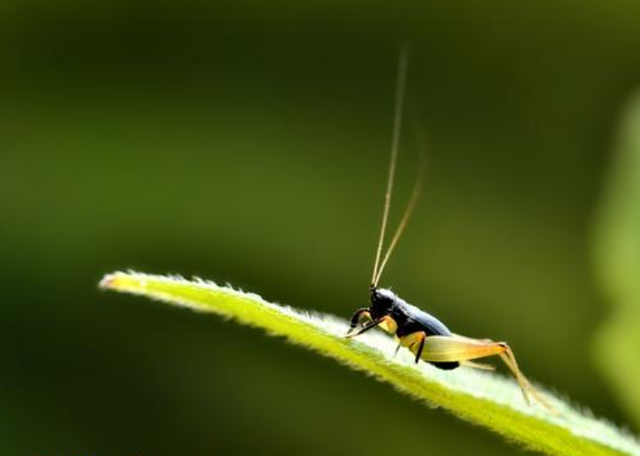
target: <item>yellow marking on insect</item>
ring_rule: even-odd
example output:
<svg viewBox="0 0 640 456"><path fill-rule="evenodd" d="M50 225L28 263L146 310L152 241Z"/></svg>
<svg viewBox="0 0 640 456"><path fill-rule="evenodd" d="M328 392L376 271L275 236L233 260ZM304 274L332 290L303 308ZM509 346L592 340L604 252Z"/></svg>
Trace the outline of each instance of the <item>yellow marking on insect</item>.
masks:
<svg viewBox="0 0 640 456"><path fill-rule="evenodd" d="M388 316L386 317L385 317L383 322L379 325L382 329L391 334L395 334L397 330L397 324L394 319Z"/></svg>
<svg viewBox="0 0 640 456"><path fill-rule="evenodd" d="M404 336L400 337L400 343L405 347L410 347L414 345L418 342L423 339L424 333L420 331L421 332L417 332Z"/></svg>

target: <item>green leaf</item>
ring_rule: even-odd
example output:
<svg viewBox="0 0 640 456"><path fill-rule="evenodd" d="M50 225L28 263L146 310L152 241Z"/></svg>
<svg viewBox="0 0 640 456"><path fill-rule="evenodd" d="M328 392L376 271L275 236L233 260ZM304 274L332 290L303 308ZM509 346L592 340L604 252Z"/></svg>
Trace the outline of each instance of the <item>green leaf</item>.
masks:
<svg viewBox="0 0 640 456"><path fill-rule="evenodd" d="M596 338L596 355L599 366L613 385L621 403L640 426L640 389L637 382L640 377L640 252L640 98L636 98L629 107L622 123L618 146L597 222L595 241L596 265L607 301L612 305L612 309Z"/></svg>
<svg viewBox="0 0 640 456"><path fill-rule="evenodd" d="M161 301L195 310L214 313L251 326L262 328L272 335L285 337L288 341L311 349L384 382L432 407L442 407L463 419L488 428L527 448L552 455L640 455L640 446L638 441L607 423L579 410L560 398L544 393L560 414L554 416L538 406L527 406L515 381L491 373L465 368L449 371L439 370L425 363L415 364L411 355L404 350L394 357L395 343L391 338L379 333L361 335L356 339L345 339L348 322L333 316L307 312L267 302L257 295L243 292L200 280L190 281L176 277L117 272L104 278L100 285L106 289L146 296Z"/></svg>

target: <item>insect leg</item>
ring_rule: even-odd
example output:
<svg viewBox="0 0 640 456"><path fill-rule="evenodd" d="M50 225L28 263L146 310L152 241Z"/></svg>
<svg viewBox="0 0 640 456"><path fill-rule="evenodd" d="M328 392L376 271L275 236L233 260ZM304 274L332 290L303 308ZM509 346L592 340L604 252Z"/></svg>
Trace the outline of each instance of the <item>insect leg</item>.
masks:
<svg viewBox="0 0 640 456"><path fill-rule="evenodd" d="M400 342L399 342L394 352L394 358L397 355L401 347L402 347L402 343Z"/></svg>
<svg viewBox="0 0 640 456"><path fill-rule="evenodd" d="M482 370L494 371L495 367L494 366L482 363L478 363L470 361L462 361L459 363L463 366L469 367ZM475 339L453 333L452 336L458 338L465 340L472 341L477 341L479 340L483 342L489 342L487 343L494 342L490 339Z"/></svg>
<svg viewBox="0 0 640 456"><path fill-rule="evenodd" d="M449 362L454 361L463 362L491 356L499 356L514 376L520 387L526 402L529 403L529 394L549 411L553 413L557 413L554 409L529 382L519 368L512 351L507 343L481 340L455 336L429 336L425 341L423 360L431 362Z"/></svg>
<svg viewBox="0 0 640 456"><path fill-rule="evenodd" d="M406 346L410 351L416 355L415 362L418 363L421 358L423 354L423 350L425 345L426 333L423 331L417 331L410 334L400 337L401 345Z"/></svg>
<svg viewBox="0 0 640 456"><path fill-rule="evenodd" d="M494 371L495 367L491 365L482 363L478 363L471 361L462 361L459 363L463 366L469 367L482 370Z"/></svg>
<svg viewBox="0 0 640 456"><path fill-rule="evenodd" d="M357 331L348 333L345 337L349 338L357 336L387 321L390 317L386 316L383 317L377 320L371 322L367 324Z"/></svg>
<svg viewBox="0 0 640 456"><path fill-rule="evenodd" d="M368 308L359 308L353 315L350 320L350 327L347 334L351 333L356 327L363 319L367 319L371 320L370 314Z"/></svg>
<svg viewBox="0 0 640 456"><path fill-rule="evenodd" d="M509 368L518 381L524 394L526 392L532 395L534 399L554 414L558 413L535 388L530 383L519 368L514 355L508 344L504 344L506 349L504 353L500 354L500 356L503 361Z"/></svg>
<svg viewBox="0 0 640 456"><path fill-rule="evenodd" d="M418 363L421 358L423 351L425 343L426 336L424 332L421 332L422 336L420 341L419 341L415 359L415 363L418 364Z"/></svg>

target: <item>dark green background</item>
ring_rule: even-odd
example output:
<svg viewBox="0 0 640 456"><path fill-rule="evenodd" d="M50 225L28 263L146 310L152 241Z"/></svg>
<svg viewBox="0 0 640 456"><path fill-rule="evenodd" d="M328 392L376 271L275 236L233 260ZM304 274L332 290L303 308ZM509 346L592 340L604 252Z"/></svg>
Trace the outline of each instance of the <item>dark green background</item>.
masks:
<svg viewBox="0 0 640 456"><path fill-rule="evenodd" d="M427 184L420 206L382 282L466 335L509 340L527 374L616 422L628 421L595 366L591 338L607 313L593 278L590 231L610 160L619 110L640 77L640 6L630 1L591 2L425 1L240 2L6 1L0 7L0 232L2 307L0 321L0 450L1 454L153 455L198 454L400 454L519 454L520 450L443 412L432 410L319 356L221 320L96 290L101 275L118 269L200 276L257 292L270 300L344 316L366 303L388 158L397 54L401 41L412 42L408 110L421 112L420 128L430 140ZM399 166L396 217L415 177L416 153L408 134Z"/></svg>

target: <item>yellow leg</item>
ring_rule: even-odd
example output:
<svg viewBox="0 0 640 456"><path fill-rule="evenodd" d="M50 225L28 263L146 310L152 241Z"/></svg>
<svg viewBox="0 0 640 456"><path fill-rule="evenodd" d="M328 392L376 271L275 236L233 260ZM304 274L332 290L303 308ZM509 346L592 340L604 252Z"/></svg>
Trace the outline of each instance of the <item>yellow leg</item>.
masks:
<svg viewBox="0 0 640 456"><path fill-rule="evenodd" d="M425 344L426 337L426 333L422 331L419 331L414 333L404 336L400 338L400 344L408 348L411 352L415 354L415 361L417 364L423 356L423 351Z"/></svg>
<svg viewBox="0 0 640 456"><path fill-rule="evenodd" d="M478 363L471 361L461 361L460 363L462 366L469 367L482 370L494 371L495 367L491 365L482 363Z"/></svg>
<svg viewBox="0 0 640 456"><path fill-rule="evenodd" d="M526 400L528 401L525 391L530 394L536 401L544 406L549 412L556 414L558 413L542 395L542 394L535 389L521 371L518 366L514 355L509 346L505 344L507 350L499 356L509 368L518 381L519 385L520 385Z"/></svg>
<svg viewBox="0 0 640 456"><path fill-rule="evenodd" d="M499 356L509 369L517 381L522 391L525 401L530 404L529 394L549 411L553 413L557 413L553 408L529 382L519 368L512 351L507 343L475 339L458 336L430 336L425 339L422 359L429 362L450 362L454 361L465 362L491 356Z"/></svg>
<svg viewBox="0 0 640 456"><path fill-rule="evenodd" d="M421 331L418 331L399 338L400 340L401 345L410 349L413 346L418 342L425 338L425 333Z"/></svg>

